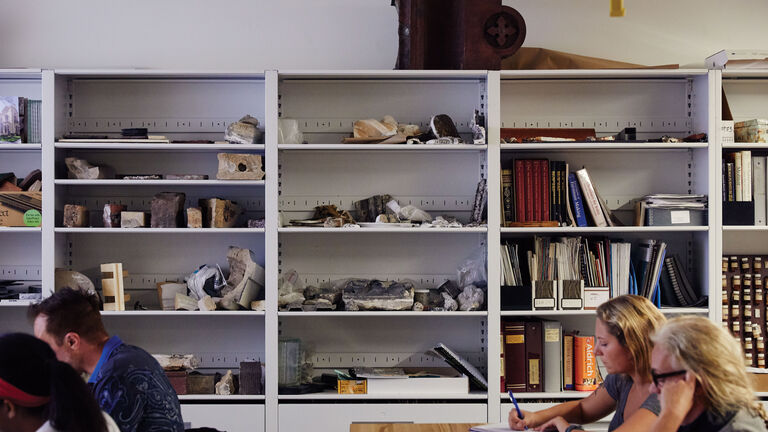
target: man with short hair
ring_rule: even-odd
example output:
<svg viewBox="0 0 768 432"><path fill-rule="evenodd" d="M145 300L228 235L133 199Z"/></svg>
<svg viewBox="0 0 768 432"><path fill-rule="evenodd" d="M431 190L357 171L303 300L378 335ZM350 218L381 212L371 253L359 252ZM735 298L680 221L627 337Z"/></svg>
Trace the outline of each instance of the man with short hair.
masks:
<svg viewBox="0 0 768 432"><path fill-rule="evenodd" d="M27 314L33 322L35 336L49 344L59 360L68 363L79 372L91 375L88 382L98 403L115 421L123 432L164 431L184 431L178 398L158 362L149 354L141 348L125 344L116 336L110 337L101 321L99 297L95 294L66 288L57 292L40 303L30 306Z"/></svg>

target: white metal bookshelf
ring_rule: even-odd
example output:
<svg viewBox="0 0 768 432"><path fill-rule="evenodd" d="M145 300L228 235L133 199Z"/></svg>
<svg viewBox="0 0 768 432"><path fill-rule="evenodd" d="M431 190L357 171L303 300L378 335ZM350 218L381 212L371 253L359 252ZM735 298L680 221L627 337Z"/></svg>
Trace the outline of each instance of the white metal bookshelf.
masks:
<svg viewBox="0 0 768 432"><path fill-rule="evenodd" d="M228 430L298 430L324 420L325 431L348 427L350 421L490 422L506 416L506 396L498 394L500 345L496 335L502 318L533 317L562 320L564 328L593 333L594 311L500 311L500 242L539 236L587 235L639 240L651 237L668 240L704 293L716 294L723 232L743 229L721 228L716 190L721 150L715 123L719 94L718 73L701 70L525 71L322 71L208 72L124 70L37 71L37 90L44 101L43 143L0 147L0 172L6 156L38 161L44 172L43 229L0 229L0 240L24 243L41 238L37 261L46 294L52 292L55 266L81 271L98 281L97 266L103 262L123 262L131 277L127 285L132 298L156 307L156 281L178 280L202 264L224 264L228 245L250 248L266 271L266 311L199 312L144 310L102 313L110 330L154 353L187 352L206 357L208 368L236 368L232 359L254 354L266 363L265 396L183 395L183 413L198 422L202 415L239 419ZM574 167L585 165L612 208L649 193L702 193L710 195L709 225L677 227L611 227L505 228L500 225L500 168L516 157L567 160ZM329 394L279 395L277 342L281 336L298 337L312 345L322 360L318 369L359 366L392 366L397 358L414 365L436 364L420 355L441 341L463 354L488 377L489 391L453 397L416 394L390 396ZM419 287L434 287L455 276L457 268L478 249L487 255L487 310L466 312L286 312L278 310L278 280L281 273L294 268L308 285L347 277L412 278ZM153 194L163 191L185 192L190 202L211 195L242 202L250 217L265 217L265 229L100 228L101 207L112 198L146 212ZM279 221L310 218L315 206L331 203L344 210L353 208L353 201L384 193L430 212L468 221L478 180L488 179L488 226L455 228L396 227L328 228L279 226ZM452 117L465 140L471 139L469 121L475 109L486 115L487 145L422 145L338 144L356 119L393 115L398 121L427 127L431 115L445 113ZM67 178L63 158L73 156L112 166L122 174L195 173L216 177L216 151L262 154L266 173L265 181L76 180ZM601 134L611 134L633 125L644 138L707 132L709 143L608 143L500 144L501 127L566 127L593 127ZM144 125L176 142L168 144L77 142L57 142L67 132L103 134ZM225 125L248 113L258 118L265 130L264 145L192 144L198 139L221 140ZM91 210L92 228L61 227L61 211L66 203L81 203ZM278 142L278 120L297 119L307 144ZM530 408L541 407L539 400L568 400L584 396L581 392L520 393ZM714 315L716 307L691 309L663 309L666 314L690 313ZM0 265L29 265L33 260L4 262L0 253ZM11 94L6 85L0 70L0 94ZM209 358L213 352L221 352L227 360Z"/></svg>

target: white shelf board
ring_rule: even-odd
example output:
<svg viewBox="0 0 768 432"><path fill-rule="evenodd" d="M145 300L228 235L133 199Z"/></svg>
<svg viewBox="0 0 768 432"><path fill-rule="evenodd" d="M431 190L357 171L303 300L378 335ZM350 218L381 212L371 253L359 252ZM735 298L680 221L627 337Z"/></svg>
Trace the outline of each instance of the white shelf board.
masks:
<svg viewBox="0 0 768 432"><path fill-rule="evenodd" d="M723 70L722 74L723 78L768 78L768 69L733 69L729 70Z"/></svg>
<svg viewBox="0 0 768 432"><path fill-rule="evenodd" d="M317 151L340 150L391 151L416 152L441 151L483 151L487 150L488 145L458 144L453 145L399 144L278 144L278 150L305 151L313 150Z"/></svg>
<svg viewBox="0 0 768 432"><path fill-rule="evenodd" d="M592 394L591 390L587 392L575 391L563 391L561 392L517 392L514 394L516 399L520 400L531 399L581 399ZM501 393L500 396L505 402L509 402L509 397L508 393Z"/></svg>
<svg viewBox="0 0 768 432"><path fill-rule="evenodd" d="M128 311L101 311L102 316L132 317L139 316L166 316L170 317L189 316L239 316L248 317L265 316L265 311L178 311L144 310L130 310Z"/></svg>
<svg viewBox="0 0 768 432"><path fill-rule="evenodd" d="M43 228L39 227L0 227L0 234L9 233L27 233L36 232L41 233Z"/></svg>
<svg viewBox="0 0 768 432"><path fill-rule="evenodd" d="M282 311L277 313L281 317L369 317L373 316L378 317L444 317L469 317L488 316L487 311L338 311L292 312L284 312Z"/></svg>
<svg viewBox="0 0 768 432"><path fill-rule="evenodd" d="M721 148L728 149L739 149L743 150L756 149L768 149L768 143L751 143L741 142L739 143L735 143L723 144Z"/></svg>
<svg viewBox="0 0 768 432"><path fill-rule="evenodd" d="M605 227L537 227L515 228L509 227L501 228L501 233L516 233L553 234L576 233L598 233L603 234L640 232L641 233L666 232L705 232L709 230L709 226L627 226Z"/></svg>
<svg viewBox="0 0 768 432"><path fill-rule="evenodd" d="M58 227L53 230L57 233L97 234L134 234L138 233L145 234L210 234L233 233L243 233L245 234L262 233L266 232L264 228L151 228L147 227L143 228L105 228L101 227L87 228L70 228Z"/></svg>
<svg viewBox="0 0 768 432"><path fill-rule="evenodd" d="M451 399L475 399L482 400L487 399L487 393L483 392L471 392L467 394L437 394L433 393L429 394L417 393L383 394L340 394L330 391L325 391L327 392L296 395L279 395L279 400L359 400L374 399L378 400L387 399L393 400L412 399L438 400Z"/></svg>
<svg viewBox="0 0 768 432"><path fill-rule="evenodd" d="M307 70L285 70L278 73L278 79L303 79L307 80L350 79L431 79L435 80L452 79L485 79L487 76L487 71L483 70L372 70L319 70L315 71Z"/></svg>
<svg viewBox="0 0 768 432"><path fill-rule="evenodd" d="M265 75L263 70L252 71L232 70L234 71L220 70L189 70L157 69L56 69L56 75L64 76L88 78L115 78L120 79L143 78L174 78L189 79L193 78L206 79L252 79L263 80Z"/></svg>
<svg viewBox="0 0 768 432"><path fill-rule="evenodd" d="M420 234L425 233L453 234L464 233L483 233L487 232L487 227L439 228L435 227L429 228L422 228L418 227L401 227L383 228L371 227L349 228L301 227L283 227L278 229L278 233L300 233L305 234L309 233L326 234L355 233L416 233Z"/></svg>
<svg viewBox="0 0 768 432"><path fill-rule="evenodd" d="M627 79L640 78L683 78L695 76L702 76L708 73L708 69L604 69L594 70L586 69L582 70L565 69L561 70L536 70L514 71L500 71L501 80L518 79L604 79L608 78L619 79L623 78Z"/></svg>
<svg viewBox="0 0 768 432"><path fill-rule="evenodd" d="M500 144L501 150L505 151L524 150L544 150L548 151L569 150L682 150L704 148L708 148L709 144L706 142L684 143L626 143L604 142L594 142L592 143L512 143Z"/></svg>
<svg viewBox="0 0 768 432"><path fill-rule="evenodd" d="M18 151L38 151L42 149L42 145L39 143L21 143L15 144L0 143L0 152L7 150Z"/></svg>
<svg viewBox="0 0 768 432"><path fill-rule="evenodd" d="M259 181L253 180L132 180L110 179L87 180L69 179L56 179L54 185L83 186L229 186L233 187L254 186L264 186L266 181L260 180Z"/></svg>
<svg viewBox="0 0 768 432"><path fill-rule="evenodd" d="M736 232L741 231L741 232L745 231L762 232L760 231L768 232L768 226L743 225L723 225L723 232L732 231Z"/></svg>
<svg viewBox="0 0 768 432"><path fill-rule="evenodd" d="M594 316L596 312L595 310L538 310L533 311L529 310L521 311L506 311L502 310L500 313L501 317L507 316L525 316L523 317L532 316ZM682 307L666 308L663 307L659 310L664 314L708 314L708 308L680 308Z"/></svg>
<svg viewBox="0 0 768 432"><path fill-rule="evenodd" d="M185 395L178 395L178 399L183 402L184 401L258 401L265 400L265 395L226 395L204 394L187 394Z"/></svg>
<svg viewBox="0 0 768 432"><path fill-rule="evenodd" d="M18 69L0 69L0 80L14 79L41 80L42 78L42 69L37 69L22 68Z"/></svg>
<svg viewBox="0 0 768 432"><path fill-rule="evenodd" d="M167 143L85 143L55 142L55 148L60 149L104 150L130 150L153 151L165 150L178 151L207 151L230 150L257 151L265 151L265 144L203 144L181 143L165 144Z"/></svg>

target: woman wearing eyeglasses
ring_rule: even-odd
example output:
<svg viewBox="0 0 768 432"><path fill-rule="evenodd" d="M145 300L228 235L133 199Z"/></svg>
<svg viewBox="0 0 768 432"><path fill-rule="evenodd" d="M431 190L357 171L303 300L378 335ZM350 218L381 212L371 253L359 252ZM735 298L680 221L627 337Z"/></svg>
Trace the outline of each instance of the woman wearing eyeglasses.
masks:
<svg viewBox="0 0 768 432"><path fill-rule="evenodd" d="M766 431L765 422L768 418L763 407L756 399L745 370L743 353L739 343L724 330L705 318L688 316L671 319L653 338L654 346L652 357L652 382L651 391L659 395L662 410L652 430L656 432L675 431L694 432L741 432Z"/></svg>
<svg viewBox="0 0 768 432"><path fill-rule="evenodd" d="M652 348L650 337L665 323L665 318L651 302L641 296L624 295L612 299L598 307L595 328L596 343L595 355L600 357L608 373L603 384L585 399L567 402L542 411L534 412L523 411L521 419L513 409L509 414L508 422L511 429L518 430L529 428L567 432L581 429L580 424L594 422L614 412L608 431L646 431L655 422L660 409L657 395L650 393L651 373L650 355Z"/></svg>

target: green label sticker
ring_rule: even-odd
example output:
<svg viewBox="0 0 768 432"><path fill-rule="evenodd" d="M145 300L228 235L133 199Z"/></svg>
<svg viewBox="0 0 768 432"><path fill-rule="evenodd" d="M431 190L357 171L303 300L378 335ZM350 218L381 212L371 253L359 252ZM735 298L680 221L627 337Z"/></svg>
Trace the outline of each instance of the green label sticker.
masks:
<svg viewBox="0 0 768 432"><path fill-rule="evenodd" d="M25 225L31 227L37 227L41 225L42 220L42 216L40 211L32 209L25 212L23 220Z"/></svg>

